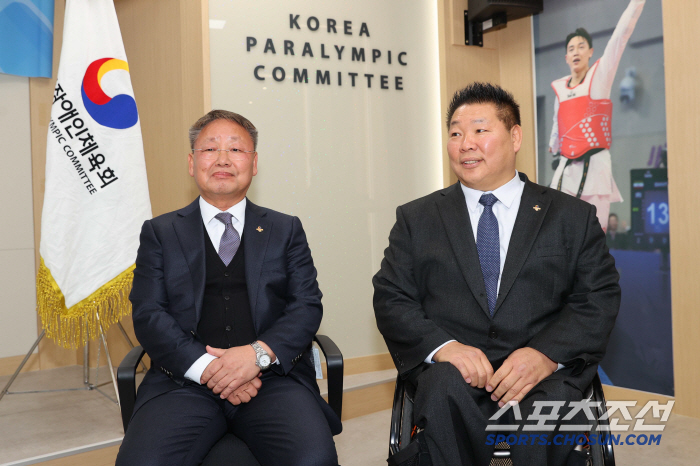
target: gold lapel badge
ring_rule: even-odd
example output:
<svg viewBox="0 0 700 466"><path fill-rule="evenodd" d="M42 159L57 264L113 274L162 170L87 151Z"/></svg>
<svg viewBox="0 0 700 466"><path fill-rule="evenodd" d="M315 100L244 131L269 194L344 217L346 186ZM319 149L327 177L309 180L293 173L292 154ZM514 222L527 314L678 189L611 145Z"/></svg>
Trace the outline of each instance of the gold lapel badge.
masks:
<svg viewBox="0 0 700 466"><path fill-rule="evenodd" d="M261 232L263 231L263 227L262 229L259 225L256 229L256 231Z"/></svg>
<svg viewBox="0 0 700 466"><path fill-rule="evenodd" d="M542 209L538 206L540 205L536 205L532 208L536 211L538 211Z"/></svg>

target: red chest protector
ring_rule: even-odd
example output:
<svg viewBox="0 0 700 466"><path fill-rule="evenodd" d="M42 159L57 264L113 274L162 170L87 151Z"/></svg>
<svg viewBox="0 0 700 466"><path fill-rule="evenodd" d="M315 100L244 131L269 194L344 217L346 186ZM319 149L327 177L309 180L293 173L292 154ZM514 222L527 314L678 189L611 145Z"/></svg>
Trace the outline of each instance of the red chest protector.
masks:
<svg viewBox="0 0 700 466"><path fill-rule="evenodd" d="M597 61L589 71L583 82L573 88L569 88L567 84L571 76L564 77L551 83L559 101L558 120L558 130L561 155L571 159L576 159L595 149L610 149L612 141L611 132L612 101L608 99L593 100L590 96L590 88L598 64Z"/></svg>

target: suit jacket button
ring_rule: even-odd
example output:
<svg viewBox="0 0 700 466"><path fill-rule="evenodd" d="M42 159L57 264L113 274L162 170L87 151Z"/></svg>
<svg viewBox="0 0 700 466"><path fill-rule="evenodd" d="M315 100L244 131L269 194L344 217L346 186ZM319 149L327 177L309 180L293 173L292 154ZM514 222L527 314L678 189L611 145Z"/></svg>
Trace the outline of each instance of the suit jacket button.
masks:
<svg viewBox="0 0 700 466"><path fill-rule="evenodd" d="M498 337L498 335L496 331L492 331L489 333L489 337L492 339L497 339Z"/></svg>

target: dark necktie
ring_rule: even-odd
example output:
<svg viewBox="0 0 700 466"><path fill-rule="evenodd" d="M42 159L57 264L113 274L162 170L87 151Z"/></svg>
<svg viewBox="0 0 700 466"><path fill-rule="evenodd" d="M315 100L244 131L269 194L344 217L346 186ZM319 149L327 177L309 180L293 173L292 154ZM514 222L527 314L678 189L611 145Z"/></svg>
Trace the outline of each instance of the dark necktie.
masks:
<svg viewBox="0 0 700 466"><path fill-rule="evenodd" d="M240 237L237 231L232 225L232 214L227 212L223 212L216 215L215 218L225 224L225 230L221 238L218 253L219 256L226 266L228 266L238 250L240 243Z"/></svg>
<svg viewBox="0 0 700 466"><path fill-rule="evenodd" d="M493 194L489 193L481 196L479 203L483 205L484 209L479 219L477 233L477 249L487 295L488 306L490 315L493 316L494 311L497 298L497 292L500 269L500 252L499 231L498 222L492 208L498 200Z"/></svg>

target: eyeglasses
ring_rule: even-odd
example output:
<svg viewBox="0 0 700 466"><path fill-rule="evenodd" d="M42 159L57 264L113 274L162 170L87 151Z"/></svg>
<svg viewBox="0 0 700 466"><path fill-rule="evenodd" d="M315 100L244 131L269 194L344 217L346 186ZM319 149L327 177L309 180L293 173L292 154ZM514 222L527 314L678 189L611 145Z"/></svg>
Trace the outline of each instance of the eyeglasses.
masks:
<svg viewBox="0 0 700 466"><path fill-rule="evenodd" d="M209 158L218 157L222 151L233 157L242 158L249 154L255 153L257 151L247 151L235 148L229 149L222 149L209 148L205 149L193 149L193 152L199 152L201 157Z"/></svg>

